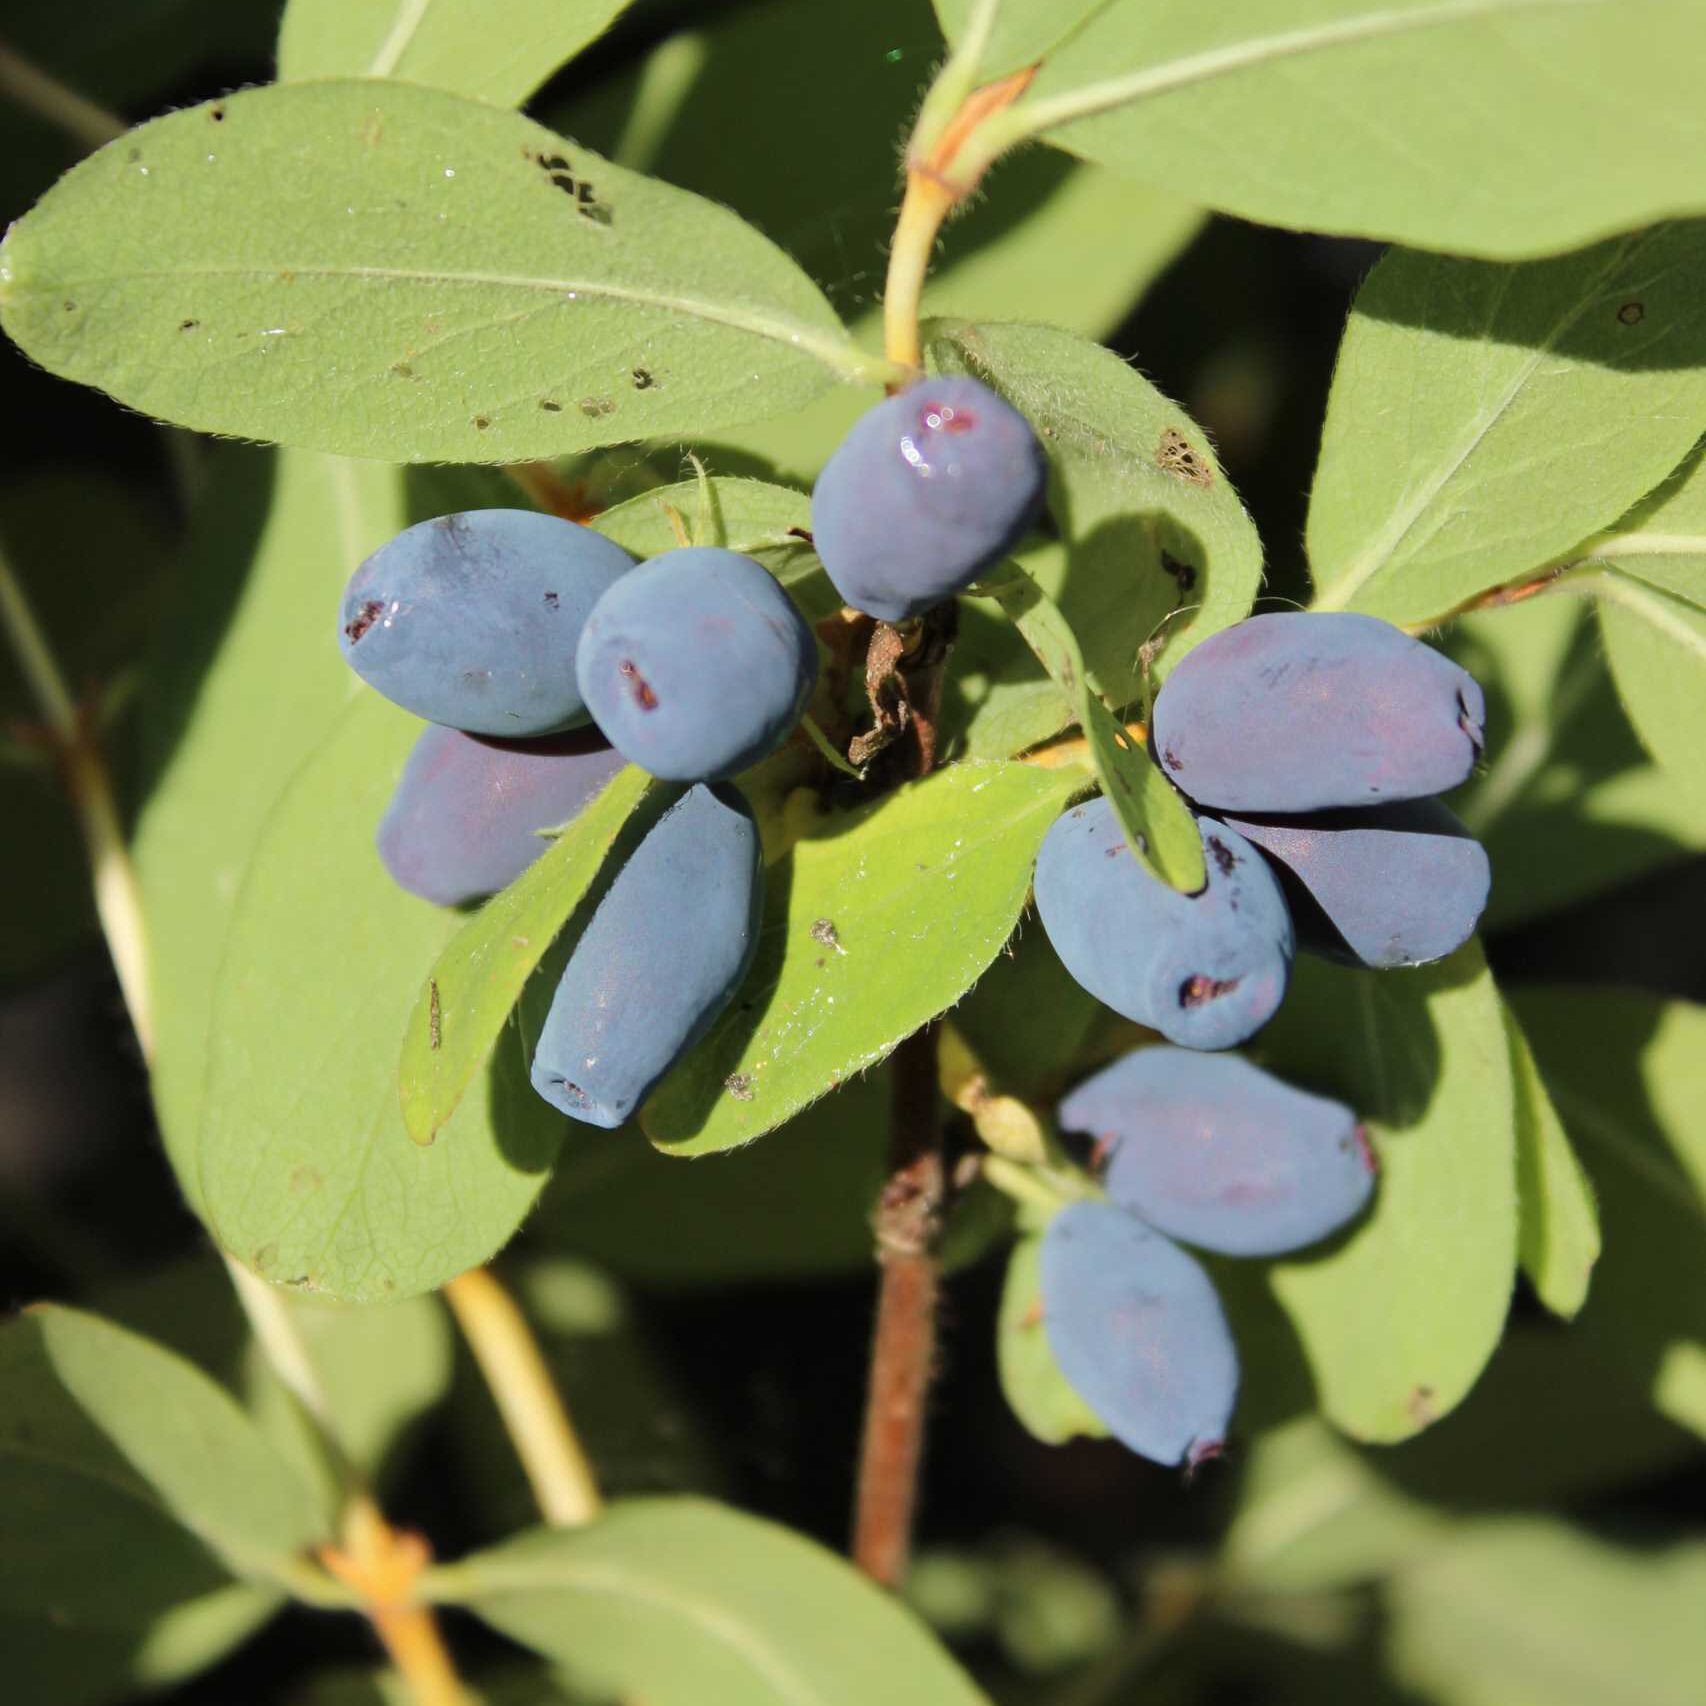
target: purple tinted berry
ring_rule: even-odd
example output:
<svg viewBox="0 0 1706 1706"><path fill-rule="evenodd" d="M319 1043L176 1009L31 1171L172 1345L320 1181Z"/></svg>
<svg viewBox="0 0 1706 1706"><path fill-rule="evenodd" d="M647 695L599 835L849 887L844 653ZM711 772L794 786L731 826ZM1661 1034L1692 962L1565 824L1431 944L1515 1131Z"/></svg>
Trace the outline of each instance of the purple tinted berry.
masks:
<svg viewBox="0 0 1706 1706"><path fill-rule="evenodd" d="M340 612L338 639L347 662L377 691L419 717L467 732L520 739L556 732L586 722L587 712L574 673L574 648L593 603L634 563L625 551L591 530L546 514L519 510L475 510L441 517L411 526L365 560L348 582Z"/></svg>
<svg viewBox="0 0 1706 1706"><path fill-rule="evenodd" d="M1325 1239L1362 1212L1371 1195L1375 1176L1373 1152L1352 1110L1338 1102L1294 1089L1236 1055L1210 1054L1156 1045L1130 1052L1077 1087L1058 1107L1061 1129L1088 1134L1107 1155L1105 1183L1110 1201L1185 1243L1232 1256L1271 1256L1295 1250Z"/></svg>
<svg viewBox="0 0 1706 1706"><path fill-rule="evenodd" d="M424 730L414 746L377 833L377 848L389 874L402 888L439 905L454 906L500 890L520 875L551 843L538 832L569 823L623 765L622 757L591 730L520 743L504 743L434 725Z"/></svg>
<svg viewBox="0 0 1706 1706"><path fill-rule="evenodd" d="M1225 820L1266 853L1279 869L1291 902L1300 946L1323 957L1375 968L1421 965L1447 956L1471 937L1490 894L1490 865L1485 851L1450 810L1435 800L1427 799L1356 811L1323 813L1297 818L1230 817Z"/></svg>
<svg viewBox="0 0 1706 1706"><path fill-rule="evenodd" d="M572 951L536 1044L531 1077L537 1093L576 1120L611 1129L630 1116L669 1067L709 1029L737 990L755 947L764 888L759 833L744 800L732 788L692 787L653 827L617 875Z"/></svg>
<svg viewBox="0 0 1706 1706"><path fill-rule="evenodd" d="M816 551L846 603L879 619L893 623L918 614L968 586L1012 549L1035 519L1043 501L1048 466L1039 441L1025 418L983 384L966 377L926 378L870 409L852 428L821 472L813 492L812 523Z"/></svg>
<svg viewBox="0 0 1706 1706"><path fill-rule="evenodd" d="M661 778L689 781L726 779L766 757L796 726L816 680L817 656L813 634L780 586L758 563L735 552L694 546L665 553L625 576L597 603L580 638L575 664L584 700L603 733L630 761Z"/></svg>
<svg viewBox="0 0 1706 1706"><path fill-rule="evenodd" d="M1115 1436L1130 1449L1161 1464L1193 1466L1221 1452L1237 1395L1239 1370L1237 1354L1221 1304L1207 1273L1190 1254L1125 1211L1105 1203L1082 1201L1068 1205L1047 1225L1040 1264L1043 1323L1051 1351L1064 1377Z"/></svg>
<svg viewBox="0 0 1706 1706"><path fill-rule="evenodd" d="M1119 1013L1189 1048L1218 1049L1237 1045L1258 1030L1278 1008L1287 986L1293 949L1292 923L1276 880L1261 857L1242 837L1211 820L1198 820L1209 878L1198 895L1182 895L1155 878L1133 858L1111 805L1100 797L1065 812L1050 829L1038 857L1034 884L1038 911L1051 944L1068 971L1085 990Z"/></svg>
<svg viewBox="0 0 1706 1706"><path fill-rule="evenodd" d="M1459 665L1390 624L1361 614L1291 612L1259 615L1216 633L1189 652L1168 677L1153 705L1152 740L1160 765L1181 790L1200 805L1240 812L1293 813L1416 798L1450 789L1467 779L1482 749L1484 705L1481 688Z"/></svg>

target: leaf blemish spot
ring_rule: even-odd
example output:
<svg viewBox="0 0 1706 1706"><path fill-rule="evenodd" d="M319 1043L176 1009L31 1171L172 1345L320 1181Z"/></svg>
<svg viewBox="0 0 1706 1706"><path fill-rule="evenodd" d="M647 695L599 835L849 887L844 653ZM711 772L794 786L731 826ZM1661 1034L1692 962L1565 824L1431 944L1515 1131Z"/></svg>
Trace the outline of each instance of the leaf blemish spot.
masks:
<svg viewBox="0 0 1706 1706"><path fill-rule="evenodd" d="M550 399L542 399L539 404L540 409L545 412L554 413L561 412L562 406L560 402Z"/></svg>
<svg viewBox="0 0 1706 1706"><path fill-rule="evenodd" d="M1155 455L1156 462L1162 471L1187 483L1206 489L1213 485L1213 470L1207 461L1177 429L1167 427L1160 436Z"/></svg>
<svg viewBox="0 0 1706 1706"><path fill-rule="evenodd" d="M1626 300L1618 309L1616 317L1621 325L1628 326L1638 325L1644 318L1645 312L1644 303L1637 299Z"/></svg>
<svg viewBox="0 0 1706 1706"><path fill-rule="evenodd" d="M472 423L476 431L484 432L489 429L491 423L490 418L484 415L476 415L473 419Z"/></svg>
<svg viewBox="0 0 1706 1706"><path fill-rule="evenodd" d="M612 397L593 397L589 396L579 400L577 407L582 414L588 418L601 418L614 413L617 405Z"/></svg>
<svg viewBox="0 0 1706 1706"><path fill-rule="evenodd" d="M755 1090L751 1076L743 1073L734 1073L725 1080L725 1088L736 1101L749 1102L755 1099Z"/></svg>
<svg viewBox="0 0 1706 1706"><path fill-rule="evenodd" d="M637 390L646 390L654 387L656 383L654 375L647 369L643 367L634 367L631 375L633 387Z"/></svg>

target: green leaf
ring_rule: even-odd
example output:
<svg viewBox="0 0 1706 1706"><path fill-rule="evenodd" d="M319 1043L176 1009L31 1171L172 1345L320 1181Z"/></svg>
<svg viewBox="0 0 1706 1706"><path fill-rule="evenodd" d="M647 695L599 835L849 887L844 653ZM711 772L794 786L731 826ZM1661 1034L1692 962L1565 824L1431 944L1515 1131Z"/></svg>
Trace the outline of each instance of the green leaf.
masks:
<svg viewBox="0 0 1706 1706"><path fill-rule="evenodd" d="M748 478L708 476L703 484L691 479L643 493L599 514L590 525L639 558L650 558L678 545L671 519L672 510L692 530L703 522L704 541L744 553L762 564L790 593L810 621L818 621L841 609L842 602L806 537L810 531L810 501L806 494L792 488Z"/></svg>
<svg viewBox="0 0 1706 1706"><path fill-rule="evenodd" d="M1082 645L1091 683L1115 709L1131 705L1162 680L1194 644L1247 615L1262 583L1261 545L1253 525L1217 462L1203 430L1115 354L1085 339L1046 325L943 322L927 327L929 356L945 371L968 372L989 384L1023 413L1042 437L1051 463L1050 511L1067 548L1057 556L1036 558L1036 573Z"/></svg>
<svg viewBox="0 0 1706 1706"><path fill-rule="evenodd" d="M192 1205L201 1199L195 1148L201 1117L214 984L241 880L268 812L304 759L326 738L361 687L333 645L333 618L342 584L363 557L411 520L400 471L298 452L276 455L218 445L208 457L206 498L193 523L179 601L161 631L157 650L145 671L139 721L150 784L133 843L148 925L156 1043L150 1083L169 1159Z"/></svg>
<svg viewBox="0 0 1706 1706"><path fill-rule="evenodd" d="M1706 716L1706 609L1610 570L1594 579L1600 626L1618 693L1645 746L1658 760L1668 780L1696 806L1706 806L1706 754L1698 735Z"/></svg>
<svg viewBox="0 0 1706 1706"><path fill-rule="evenodd" d="M869 1271L872 1258L871 1214L885 1174L887 1075L879 1069L852 1080L768 1134L763 1144L700 1158L692 1164L660 1152L630 1127L611 1133L577 1128L529 1225L529 1235L594 1260L621 1277L652 1287L720 1285Z"/></svg>
<svg viewBox="0 0 1706 1706"><path fill-rule="evenodd" d="M1596 1206L1592 1192L1514 1013L1506 1006L1505 1019L1509 1035L1516 1122L1519 1205L1519 1260L1541 1301L1554 1313L1569 1319L1577 1314L1588 1295L1590 1276L1601 1246Z"/></svg>
<svg viewBox="0 0 1706 1706"><path fill-rule="evenodd" d="M1073 1437L1106 1438L1108 1430L1062 1374L1050 1348L1044 1327L1040 1280L1041 1235L1028 1235L1015 1242L1008 1263L998 1315L996 1344L999 1378L1005 1399L1024 1427L1036 1438L1057 1445Z"/></svg>
<svg viewBox="0 0 1706 1706"><path fill-rule="evenodd" d="M1399 1680L1453 1706L1602 1706L1610 1700L1640 1701L1643 1706L1691 1706L1700 1693L1699 1603L1706 1592L1706 1543L1676 1540L1637 1546L1616 1546L1560 1522L1529 1519L1466 1524L1389 1583L1384 1594L1390 1662Z"/></svg>
<svg viewBox="0 0 1706 1706"><path fill-rule="evenodd" d="M1547 0L1230 0L1214 7L1008 0L985 77L1047 55L1023 99L1003 117L1006 136L1034 135L1246 218L1308 229L1373 236L1471 254L1522 255L1557 250L1703 204L1697 162L1706 139L1694 71L1706 54L1706 18L1692 0L1605 0L1591 5ZM936 0L950 39L959 38L972 0Z"/></svg>
<svg viewBox="0 0 1706 1706"><path fill-rule="evenodd" d="M1510 1055L1499 999L1477 945L1472 942L1442 963L1412 971L1376 973L1299 960L1288 1000L1260 1043L1263 1063L1305 1086L1343 1097L1370 1128L1382 1172L1369 1216L1324 1252L1274 1264L1271 1287L1298 1332L1326 1416L1358 1439L1387 1442L1408 1438L1448 1412L1465 1396L1498 1343L1509 1303L1517 1252L1516 1145Z"/></svg>
<svg viewBox="0 0 1706 1706"><path fill-rule="evenodd" d="M1662 1414L1706 1437L1706 1271L1699 1258L1706 1221L1706 1143L1697 1113L1706 1097L1706 1008L1611 990L1521 989L1512 998L1554 1101L1583 1159L1596 1191L1605 1244L1592 1292L1573 1330L1588 1337L1609 1363L1640 1384Z"/></svg>
<svg viewBox="0 0 1706 1706"><path fill-rule="evenodd" d="M1144 748L1111 711L1094 686L1076 637L1060 610L1016 563L995 571L1002 578L989 591L1068 700L1085 737L1098 782L1114 808L1136 860L1161 880L1187 893L1202 889L1206 881L1205 857L1195 821L1187 805Z"/></svg>
<svg viewBox="0 0 1706 1706"><path fill-rule="evenodd" d="M1047 827L1086 778L1076 767L1054 772L1020 764L960 764L856 810L819 817L768 876L766 906L754 963L738 995L705 1039L666 1078L640 1112L650 1139L679 1153L697 1154L736 1146L764 1133L888 1054L899 1042L957 1001L992 961L1014 929L1029 891L1033 858Z"/></svg>
<svg viewBox="0 0 1706 1706"><path fill-rule="evenodd" d="M1591 615L1581 599L1540 596L1455 623L1450 637L1452 654L1481 682L1487 694L1487 766L1452 803L1489 852L1494 877L1491 901L1482 925L1495 928L1536 917L1681 858L1706 842L1706 799L1697 800L1646 757L1618 704Z"/></svg>
<svg viewBox="0 0 1706 1706"><path fill-rule="evenodd" d="M403 1035L399 1080L404 1125L416 1143L430 1144L452 1116L509 1023L521 993L578 906L590 896L626 831L631 839L657 815L670 791L653 789L653 778L630 764L615 776L520 877L478 909L447 943L420 990ZM637 817L651 793L653 811Z"/></svg>
<svg viewBox="0 0 1706 1706"><path fill-rule="evenodd" d="M454 917L397 889L373 852L372 835L420 724L373 695L364 695L298 773L268 820L240 892L214 997L206 1093L196 1155L203 1213L222 1245L265 1278L355 1301L388 1300L432 1288L491 1255L514 1231L539 1191L562 1136L563 1122L530 1089L525 1076L539 1014L520 1009L476 1094L464 1098L438 1146L417 1147L404 1129L392 1063L422 977L454 927Z"/></svg>
<svg viewBox="0 0 1706 1706"><path fill-rule="evenodd" d="M1663 483L1608 532L1584 548L1584 556L1616 568L1623 576L1641 581L1696 606L1706 606L1706 447L1704 443Z"/></svg>
<svg viewBox="0 0 1706 1706"><path fill-rule="evenodd" d="M985 1697L905 1609L839 1559L785 1529L700 1500L657 1498L618 1504L595 1526L577 1531L534 1531L445 1571L457 1599L507 1636L543 1654L589 1691L646 1700L648 1706L956 1706L986 1706Z"/></svg>
<svg viewBox="0 0 1706 1706"><path fill-rule="evenodd" d="M503 106L519 106L562 65L603 32L630 0L506 0L498 17L487 0L290 0L281 22L278 49L279 78L290 81L350 76L391 77L441 88Z"/></svg>
<svg viewBox="0 0 1706 1706"><path fill-rule="evenodd" d="M274 1450L231 1397L193 1366L136 1335L80 1311L44 1304L0 1327L0 1471L8 1482L7 1570L14 1594L24 1559L37 1549L45 1559L70 1539L87 1549L93 1537L44 1531L61 1525L24 1520L13 1498L28 1497L30 1508L45 1515L61 1490L85 1508L94 1497L133 1518L141 1508L192 1536L232 1575L270 1582L286 1571L293 1556L330 1537L313 1491ZM84 1572L83 1591L97 1601L104 1587L97 1572Z"/></svg>
<svg viewBox="0 0 1706 1706"><path fill-rule="evenodd" d="M1335 373L1309 516L1308 545L1320 609L1352 608L1404 623L1432 622L1492 586L1521 579L1615 520L1675 469L1706 425L1706 221L1658 227L1553 260L1510 266L1395 251L1377 265L1359 293Z"/></svg>
<svg viewBox="0 0 1706 1706"><path fill-rule="evenodd" d="M389 460L491 462L543 457L650 436L681 436L799 405L839 380L884 378L886 365L854 350L819 291L782 253L724 209L610 164L515 114L402 82L349 81L264 86L154 120L82 162L9 232L0 251L0 318L11 337L49 371L102 387L126 404L187 426Z"/></svg>

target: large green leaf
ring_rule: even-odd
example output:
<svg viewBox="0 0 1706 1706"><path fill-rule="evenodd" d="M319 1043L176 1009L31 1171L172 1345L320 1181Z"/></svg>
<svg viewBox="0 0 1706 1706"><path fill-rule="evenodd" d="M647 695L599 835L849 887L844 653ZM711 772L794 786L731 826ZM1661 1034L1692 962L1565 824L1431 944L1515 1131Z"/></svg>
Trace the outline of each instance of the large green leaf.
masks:
<svg viewBox="0 0 1706 1706"><path fill-rule="evenodd" d="M391 77L441 88L504 106L519 106L559 67L604 31L629 0L506 0L496 17L488 0L289 0L280 27L278 58L281 81L350 76Z"/></svg>
<svg viewBox="0 0 1706 1706"><path fill-rule="evenodd" d="M1510 1298L1517 1253L1516 1137L1509 1048L1499 999L1477 945L1470 944L1444 962L1417 970L1377 973L1300 960L1287 1002L1261 1042L1260 1054L1287 1078L1343 1097L1369 1126L1382 1171L1369 1217L1323 1252L1274 1264L1272 1288L1297 1329L1325 1414L1353 1437L1380 1442L1407 1438L1451 1410L1469 1389L1499 1341Z"/></svg>
<svg viewBox="0 0 1706 1706"><path fill-rule="evenodd" d="M1045 325L942 322L929 327L929 356L946 371L971 372L1023 411L1044 440L1051 466L1050 512L1067 547L1062 555L1036 559L1038 576L1078 637L1093 686L1117 709L1141 700L1148 682L1160 682L1194 643L1246 616L1262 584L1261 541L1199 427L1121 358L1082 337Z"/></svg>
<svg viewBox="0 0 1706 1706"><path fill-rule="evenodd" d="M1611 1701L1639 1702L1641 1706L1691 1706L1700 1699L1701 1661L1698 1609L1706 1589L1706 1545L1697 1540L1616 1545L1559 1522L1528 1519L1465 1525L1388 1583L1383 1598L1388 1621L1387 1649L1396 1676L1428 1697L1458 1706L1602 1706Z"/></svg>
<svg viewBox="0 0 1706 1706"><path fill-rule="evenodd" d="M986 76L1044 57L1033 84L1006 118L1006 135L1033 134L1219 208L1266 222L1380 237L1478 255L1525 255L1559 249L1706 203L1697 164L1706 141L1694 74L1706 53L1706 16L1693 0L1232 0L1209 6L1006 0ZM975 0L935 0L950 40L960 36Z"/></svg>
<svg viewBox="0 0 1706 1706"><path fill-rule="evenodd" d="M18 1698L67 1706L130 1698L204 1669L243 1640L278 1608L285 1594L271 1578L292 1552L325 1538L315 1492L267 1442L227 1395L180 1358L93 1317L61 1308L42 1308L0 1327L0 1497L8 1516L0 1528L0 1629L8 1690Z"/></svg>
<svg viewBox="0 0 1706 1706"><path fill-rule="evenodd" d="M645 1700L648 1706L958 1706L980 1706L986 1699L906 1609L831 1554L784 1529L697 1499L645 1499L618 1504L595 1526L573 1532L536 1530L442 1572L455 1598L509 1636L561 1665L573 1680L596 1693Z"/></svg>
<svg viewBox="0 0 1706 1706"><path fill-rule="evenodd" d="M1624 576L1644 582L1696 606L1706 606L1706 447L1703 443L1681 465L1664 484L1651 493L1607 533L1584 546L1583 556L1616 567Z"/></svg>
<svg viewBox="0 0 1706 1706"><path fill-rule="evenodd" d="M196 428L400 461L494 462L540 457L648 436L689 434L801 404L839 380L883 377L885 367L855 351L817 288L778 250L724 209L608 163L515 114L407 83L354 81L271 85L162 117L99 151L63 179L0 245L0 322L48 370L104 388L130 406Z"/></svg>
<svg viewBox="0 0 1706 1706"><path fill-rule="evenodd" d="M339 657L332 630L341 585L360 560L408 521L403 478L397 470L294 452L271 455L221 445L210 454L206 497L194 523L179 599L143 679L142 737L150 784L135 835L135 854L147 915L156 1042L151 1088L169 1159L192 1203L200 1196L193 1148L200 1122L213 987L239 885L267 813L298 766L326 736L361 686Z"/></svg>
<svg viewBox="0 0 1706 1706"><path fill-rule="evenodd" d="M856 810L819 817L768 876L766 906L754 963L736 998L702 1043L666 1078L641 1111L641 1121L652 1140L684 1154L734 1147L762 1134L888 1054L900 1041L958 1000L991 962L1014 930L1029 891L1033 856L1054 816L1087 779L1081 769L1046 770L1021 764L961 764Z"/></svg>
<svg viewBox="0 0 1706 1706"><path fill-rule="evenodd" d="M1602 1247L1594 1196L1514 1013L1506 1008L1516 1120L1519 1194L1519 1254L1522 1267L1542 1302L1557 1315L1573 1317L1586 1299L1591 1273Z"/></svg>
<svg viewBox="0 0 1706 1706"><path fill-rule="evenodd" d="M1706 1266L1700 1258L1706 1227L1706 1143L1698 1113L1706 1096L1706 1008L1607 990L1517 990L1512 998L1559 1112L1576 1143L1596 1190L1605 1243L1591 1294L1576 1325L1611 1362L1641 1384L1661 1412L1706 1437Z"/></svg>
<svg viewBox="0 0 1706 1706"><path fill-rule="evenodd" d="M223 1246L267 1279L359 1301L389 1299L432 1288L487 1257L511 1235L538 1193L561 1138L563 1121L530 1090L525 1076L539 1014L518 1010L476 1092L464 1097L439 1143L426 1149L411 1142L403 1123L393 1067L403 1027L426 971L454 926L454 916L408 895L394 885L374 852L372 834L420 724L369 694L348 711L330 740L297 774L268 820L242 886L215 992L206 1090L196 1156L203 1214Z"/></svg>
<svg viewBox="0 0 1706 1706"><path fill-rule="evenodd" d="M1611 569L1595 579L1600 625L1618 692L1644 744L1657 758L1672 786L1685 793L1695 806L1706 805L1706 752L1699 735L1706 722L1706 609Z"/></svg>
<svg viewBox="0 0 1706 1706"><path fill-rule="evenodd" d="M1450 632L1451 650L1486 690L1488 765L1452 803L1490 852L1494 891L1483 923L1497 927L1546 913L1706 847L1706 798L1698 799L1647 758L1619 708L1591 614L1581 598L1539 597L1463 619Z"/></svg>
<svg viewBox="0 0 1706 1706"><path fill-rule="evenodd" d="M416 1142L429 1144L450 1118L506 1028L523 989L578 906L590 895L624 835L654 785L651 777L630 764L617 775L519 878L485 904L457 931L434 962L420 990L403 1035L399 1077L404 1124ZM659 809L668 795L663 789L653 796Z"/></svg>
<svg viewBox="0 0 1706 1706"><path fill-rule="evenodd" d="M1320 609L1354 608L1407 624L1435 620L1490 587L1525 576L1614 521L1676 468L1706 426L1706 221L1660 227L1553 260L1510 266L1394 251L1376 266L1358 296L1335 374L1309 517L1308 542Z"/></svg>

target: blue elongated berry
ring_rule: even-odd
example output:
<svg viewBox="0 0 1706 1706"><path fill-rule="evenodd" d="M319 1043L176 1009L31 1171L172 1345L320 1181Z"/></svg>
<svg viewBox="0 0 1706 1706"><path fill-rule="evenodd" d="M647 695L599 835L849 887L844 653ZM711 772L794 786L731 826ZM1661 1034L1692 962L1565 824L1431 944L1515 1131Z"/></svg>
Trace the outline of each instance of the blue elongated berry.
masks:
<svg viewBox="0 0 1706 1706"><path fill-rule="evenodd" d="M1105 1185L1110 1200L1172 1237L1207 1250L1234 1256L1271 1256L1299 1249L1329 1236L1363 1212L1376 1178L1373 1152L1353 1110L1336 1101L1294 1089L1239 1056L1157 1046L1137 1049L1096 1073L1068 1095L1057 1109L1061 1129L1088 1134L1106 1155Z"/></svg>
<svg viewBox="0 0 1706 1706"><path fill-rule="evenodd" d="M575 666L584 700L604 735L632 762L661 778L690 781L726 779L767 756L796 725L816 679L817 655L812 632L776 581L751 558L713 547L690 547L663 553L613 585L590 614L579 642Z"/></svg>
<svg viewBox="0 0 1706 1706"><path fill-rule="evenodd" d="M1421 965L1447 956L1471 937L1489 896L1491 874L1487 853L1450 810L1436 800L1425 799L1354 811L1329 812L1294 818L1230 816L1225 820L1268 855L1279 869L1291 903L1300 946L1323 957L1375 968Z"/></svg>
<svg viewBox="0 0 1706 1706"><path fill-rule="evenodd" d="M669 1067L705 1033L733 996L751 960L762 902L763 870L757 827L743 799L732 788L693 786L654 826L619 872L571 953L535 1048L530 1080L539 1094L572 1118L612 1129L632 1114Z"/></svg>
<svg viewBox="0 0 1706 1706"><path fill-rule="evenodd" d="M569 823L623 765L622 757L591 730L509 744L431 724L417 739L377 833L377 849L391 877L404 889L438 905L453 906L496 892L520 875L550 844L539 832Z"/></svg>
<svg viewBox="0 0 1706 1706"><path fill-rule="evenodd" d="M348 663L376 690L419 717L467 732L519 739L557 732L586 722L587 713L574 673L574 650L586 617L599 597L634 564L625 551L591 530L549 515L520 510L476 510L443 516L411 526L367 558L348 581L340 610L340 646Z"/></svg>
<svg viewBox="0 0 1706 1706"><path fill-rule="evenodd" d="M1277 881L1255 849L1238 834L1211 820L1198 819L1207 870L1207 885L1198 895L1182 895L1148 873L1131 854L1110 803L1100 798L1070 809L1053 824L1038 855L1034 885L1038 911L1050 941L1066 969L1085 990L1119 1013L1189 1048L1216 1049L1234 1046L1257 1031L1276 1011L1287 987L1293 950L1292 924Z"/></svg>
<svg viewBox="0 0 1706 1706"><path fill-rule="evenodd" d="M1049 1346L1064 1377L1116 1437L1134 1451L1161 1464L1194 1466L1221 1453L1236 1398L1239 1376L1237 1352L1219 1299L1203 1266L1171 1240L1111 1204L1080 1200L1059 1212L1045 1230L1040 1263L1043 1322Z"/></svg>
<svg viewBox="0 0 1706 1706"><path fill-rule="evenodd" d="M1153 708L1152 744L1165 773L1198 805L1238 812L1295 813L1411 799L1450 789L1467 779L1483 747L1484 700L1479 685L1460 666L1387 622L1360 614L1287 612L1258 615L1215 634L1188 653L1164 683Z"/></svg>
<svg viewBox="0 0 1706 1706"><path fill-rule="evenodd" d="M926 378L870 409L849 432L820 473L811 501L815 550L846 603L881 620L896 622L922 612L969 585L1010 551L1035 519L1043 501L1048 467L1040 443L1026 419L983 384L966 377Z"/></svg>

